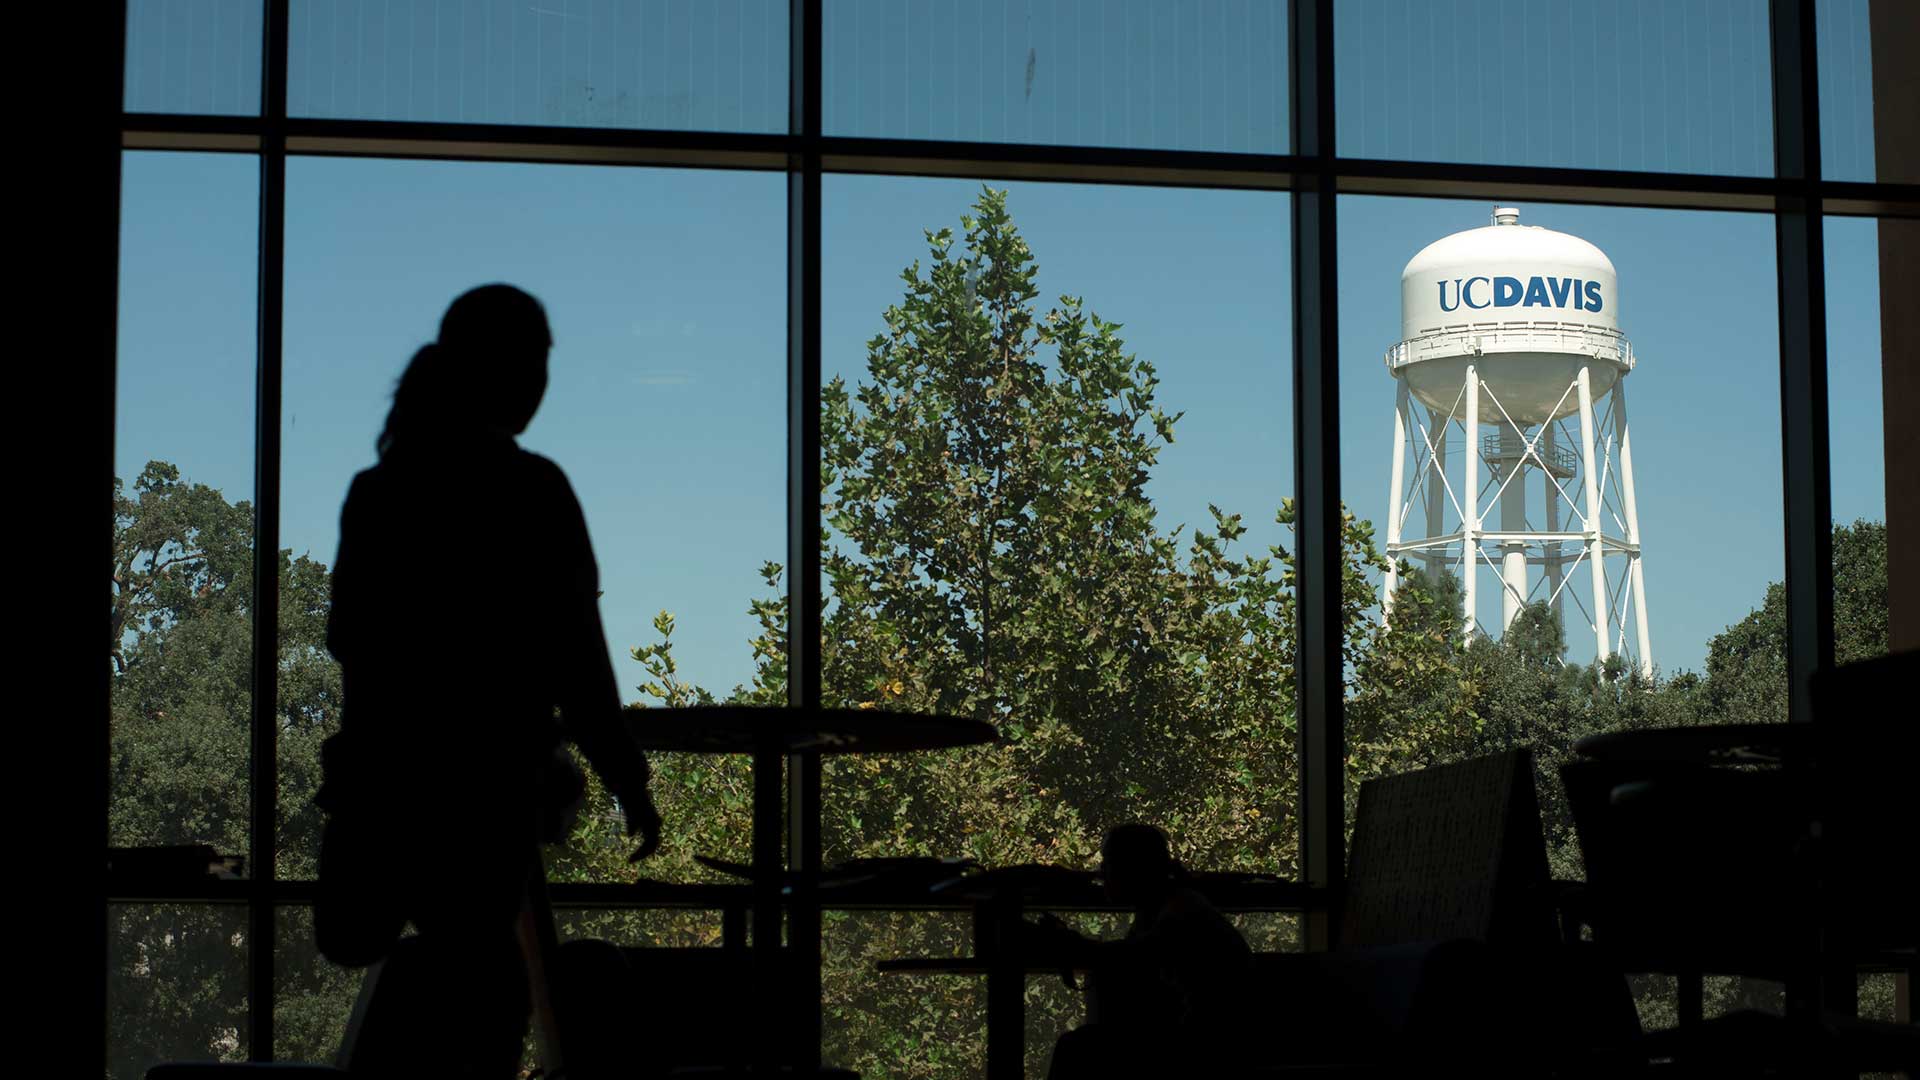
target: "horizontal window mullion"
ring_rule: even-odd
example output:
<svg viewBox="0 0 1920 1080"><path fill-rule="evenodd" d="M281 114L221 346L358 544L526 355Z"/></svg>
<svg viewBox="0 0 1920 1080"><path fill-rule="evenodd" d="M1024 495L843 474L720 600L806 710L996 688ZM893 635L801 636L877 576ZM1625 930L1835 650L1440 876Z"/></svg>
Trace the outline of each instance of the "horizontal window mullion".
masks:
<svg viewBox="0 0 1920 1080"><path fill-rule="evenodd" d="M788 135L290 118L285 124L288 153L299 154L645 166L789 170L795 158L817 152L823 173L983 178L1262 190L1289 190L1315 163L1288 155ZM1883 217L1920 217L1920 185L1837 181L1812 183L1782 178L1337 158L1327 163L1341 194L1405 195L1760 212L1773 211L1782 198L1817 197L1827 213ZM132 150L257 151L268 131L263 119L131 113L123 115L123 145Z"/></svg>

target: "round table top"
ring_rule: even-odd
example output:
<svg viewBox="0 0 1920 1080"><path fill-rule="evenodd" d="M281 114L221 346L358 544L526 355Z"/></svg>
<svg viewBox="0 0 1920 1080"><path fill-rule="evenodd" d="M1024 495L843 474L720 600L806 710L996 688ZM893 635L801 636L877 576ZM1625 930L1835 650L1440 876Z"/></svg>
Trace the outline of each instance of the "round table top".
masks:
<svg viewBox="0 0 1920 1080"><path fill-rule="evenodd" d="M1805 756L1815 750L1817 733L1812 725L1775 723L1688 726L1611 732L1589 736L1576 741L1575 750L1586 758L1603 761L1673 763L1678 764L1779 764L1791 757Z"/></svg>
<svg viewBox="0 0 1920 1080"><path fill-rule="evenodd" d="M772 706L713 705L676 708L647 708L627 711L628 731L642 750L705 753L899 753L953 748L991 743L998 737L992 725L979 720L937 715L857 709L806 709Z"/></svg>
<svg viewBox="0 0 1920 1080"><path fill-rule="evenodd" d="M1016 864L982 870L957 876L934 887L933 893L960 899L986 900L1042 893L1098 892L1099 880L1093 871L1046 864Z"/></svg>
<svg viewBox="0 0 1920 1080"><path fill-rule="evenodd" d="M962 858L909 857L852 858L823 868L814 877L822 883L849 883L884 878L907 880L920 879L931 885L954 879L977 865L973 860ZM696 853L693 861L708 868L744 880L753 880L757 875L752 865ZM783 869L778 873L783 881L790 881L798 875Z"/></svg>
<svg viewBox="0 0 1920 1080"><path fill-rule="evenodd" d="M881 973L991 976L1001 965L989 958L968 956L964 957L909 957L885 959L876 962L875 969ZM1088 970L1087 964L1063 957L1056 958L1034 953L1022 953L1005 965L1028 974L1053 974L1067 971L1084 972Z"/></svg>

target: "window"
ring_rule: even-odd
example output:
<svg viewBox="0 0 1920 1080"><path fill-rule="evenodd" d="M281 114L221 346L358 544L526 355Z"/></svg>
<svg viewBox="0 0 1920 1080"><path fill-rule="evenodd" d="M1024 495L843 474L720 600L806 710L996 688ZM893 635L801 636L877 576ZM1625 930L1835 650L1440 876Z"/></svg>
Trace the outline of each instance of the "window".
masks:
<svg viewBox="0 0 1920 1080"><path fill-rule="evenodd" d="M1003 744L944 754L831 759L823 797L827 860L905 854L972 857L989 866L1036 862L1091 868L1106 830L1134 819L1161 823L1182 860L1198 870L1272 871L1296 861L1291 559L1291 396L1285 309L1288 201L1278 194L835 176L823 195L823 395L825 695L831 705L967 715L995 723ZM923 921L876 922L827 959L829 977L858 983L877 960L937 951L940 928ZM969 991L944 982L898 1002L880 1029L913 1029ZM1032 1020L1062 1021L1080 1003L1036 978ZM854 1059L879 1067L875 1048L850 1044ZM932 1039L912 1068L935 1068Z"/></svg>
<svg viewBox="0 0 1920 1080"><path fill-rule="evenodd" d="M250 794L248 785L252 655L254 346L257 168L249 157L210 154L124 154L114 522L111 793L108 842L118 847L209 844L226 853L248 852Z"/></svg>
<svg viewBox="0 0 1920 1080"><path fill-rule="evenodd" d="M1603 0L1591 3L1499 3L1487 0L1411 3L1406 0L1345 0L1335 5L1340 151L1352 157L1746 175L1772 174L1767 4L1759 0L1677 0Z"/></svg>
<svg viewBox="0 0 1920 1080"><path fill-rule="evenodd" d="M111 1021L108 1043L108 1076L141 1077L150 1066L167 1061L245 1061L249 1053L247 970L249 948L246 910L232 905L189 904L112 904L108 909L108 999Z"/></svg>
<svg viewBox="0 0 1920 1080"><path fill-rule="evenodd" d="M1280 153L1287 149L1286 30L1283 8L1250 0L1208 0L1093 2L1082 0L1027 0L954 4L884 0L827 0L824 9L824 126L828 134L889 138Z"/></svg>
<svg viewBox="0 0 1920 1080"><path fill-rule="evenodd" d="M280 874L295 879L312 878L320 818L310 799L319 782L318 743L336 727L337 674L321 646L327 569L337 545L339 508L355 472L370 465L393 386L413 352L436 335L439 316L455 295L487 281L510 281L544 300L554 337L547 397L521 443L564 468L585 512L600 571L601 612L624 701L686 705L690 685L725 693L757 678L752 641L762 630L749 605L781 588L760 571L782 554L783 284L775 244L784 210L778 178L764 174L511 164L296 158L289 165L282 544L300 555L288 589L312 593L283 607L281 805L293 828L282 839ZM745 859L745 803L727 800L744 762L667 755L660 762L668 811L702 822L702 832L647 868L652 875L709 876L691 861L695 854ZM627 870L614 805L596 793L594 854L554 866L558 878L604 877ZM459 698L487 692L482 651L473 670L448 672L450 738L459 737ZM499 584L535 571L500 551ZM687 803L674 804L675 778L685 778ZM449 636L472 635L477 628L448 626Z"/></svg>
<svg viewBox="0 0 1920 1080"><path fill-rule="evenodd" d="M1837 663L1873 658L1889 650L1890 597L1888 575L1888 480L1882 335L1881 245L1898 243L1900 223L1863 219L1829 220L1826 232L1826 287L1828 303L1828 382L1833 521L1834 635Z"/></svg>
<svg viewBox="0 0 1920 1080"><path fill-rule="evenodd" d="M127 5L125 88L125 108L132 112L258 116L260 105L262 0L135 0Z"/></svg>
<svg viewBox="0 0 1920 1080"><path fill-rule="evenodd" d="M787 3L770 0L739 0L714 4L675 0L612 4L582 0L519 4L498 0L450 5L407 0L295 0L289 26L288 114L295 116L404 121L758 132L784 131L787 111Z"/></svg>
<svg viewBox="0 0 1920 1080"><path fill-rule="evenodd" d="M1419 248L1506 205L1604 250L1624 291L1640 541L1627 522L1616 394L1601 394L1590 466L1574 425L1535 445L1528 512L1607 518L1615 552L1644 542L1645 604L1561 561L1568 668L1621 652L1669 686L1687 671L1711 681L1715 643L1781 596L1772 633L1802 657L1851 637L1843 612L1858 564L1806 561L1828 530L1901 512L1884 487L1913 472L1885 416L1905 408L1879 362L1877 235L1920 211L1902 180L1912 151L1871 5L1822 0L1815 23L1823 176L1776 179L1776 147L1795 143L1800 57L1762 3L1531 5L1295 0L1295 17L1332 20L1332 51L1260 2L892 4L855 0L509 4L140 2L126 22L124 198L114 461L125 495L116 535L149 545L146 608L116 604L109 832L117 845L201 843L252 856L247 882L159 883L111 898L112 1075L131 1077L161 1058L325 1056L351 987L310 955L314 749L338 721L338 681L319 639L341 494L371 453L391 383L454 293L491 278L519 281L546 300L557 336L551 400L524 441L569 469L597 542L610 650L625 693L645 705L715 698L925 708L991 716L1008 742L981 754L830 762L820 814L828 857L921 853L1085 865L1101 828L1126 815L1160 818L1197 868L1278 871L1310 887L1302 912L1241 916L1264 946L1318 943L1341 867L1341 805L1365 770L1387 768L1365 666L1380 641L1388 504L1439 505L1439 535L1465 522L1429 477L1516 458L1503 432L1437 456L1450 470L1424 470L1411 433L1393 486L1395 388L1382 357L1401 340L1395 275ZM829 1055L866 1069L978 1074L981 986L871 978L871 959L966 948L957 912L828 911L821 954ZM617 820L605 799L553 871L568 933L710 944L732 917L705 910L616 910ZM1037 319L1059 308L1017 398L907 406L903 399L1005 319L972 304L1029 254ZM743 856L753 813L745 763L659 757L660 799L676 831L652 876L709 880L693 855ZM912 460L961 415L975 415L1033 484L1015 491L974 461ZM1753 685L1770 718L1802 715L1808 670L1779 663ZM1070 995L1046 979L1032 985L1030 1048L1075 1015ZM1491 647L1508 644L1497 573L1483 564L1472 610ZM1005 258L970 265L963 218L1001 215ZM1831 469L1806 441L1818 380L1829 384ZM1088 572L1085 547L1124 539L1126 576ZM1161 730L1201 755L1168 755L1139 724L1178 717L1217 725ZM900 1032L937 1003L941 1059ZM794 612L827 626L819 650L784 647ZM1318 132L1318 71L1334 60L1334 133ZM1545 586L1557 536L1522 571L1523 600ZM1827 626L1802 601L1832 575L1837 619ZM1357 581L1347 621L1307 601ZM278 612L278 640L255 642L254 607ZM1045 438L1005 439L1013 417L1037 417ZM479 673L447 672L450 695L481 692ZM887 456L940 483L875 472ZM1829 355L1791 334L1825 322ZM824 575L787 564L819 545ZM990 645L1014 613L1019 648ZM1589 507L1582 467L1612 499ZM1035 528L1070 511L1075 530Z"/></svg>

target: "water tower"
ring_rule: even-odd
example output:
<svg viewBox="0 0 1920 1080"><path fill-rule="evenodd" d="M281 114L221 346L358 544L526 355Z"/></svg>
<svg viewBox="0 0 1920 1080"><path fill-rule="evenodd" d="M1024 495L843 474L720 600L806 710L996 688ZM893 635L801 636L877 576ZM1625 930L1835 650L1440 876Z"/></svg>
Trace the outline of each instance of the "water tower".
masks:
<svg viewBox="0 0 1920 1080"><path fill-rule="evenodd" d="M1479 618L1483 566L1501 598L1502 632L1526 603L1545 599L1577 641L1568 601L1592 630L1597 659L1619 654L1652 673L1641 546L1624 386L1635 357L1618 323L1620 300L1614 267L1600 248L1576 236L1520 223L1518 209L1497 208L1490 225L1445 236L1414 255L1402 273L1403 337L1385 356L1397 386L1386 552L1394 568L1387 573L1381 608L1389 620L1402 561L1461 579L1464 630L1490 632Z"/></svg>

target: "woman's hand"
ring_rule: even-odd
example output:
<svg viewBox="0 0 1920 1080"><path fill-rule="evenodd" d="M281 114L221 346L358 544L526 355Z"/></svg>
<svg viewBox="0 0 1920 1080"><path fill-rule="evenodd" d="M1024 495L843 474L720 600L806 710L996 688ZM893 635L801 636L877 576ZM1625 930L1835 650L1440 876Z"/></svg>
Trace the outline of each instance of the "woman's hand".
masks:
<svg viewBox="0 0 1920 1080"><path fill-rule="evenodd" d="M636 863L653 855L660 845L663 822L652 800L650 791L643 786L634 798L621 797L620 801L626 821L626 832L629 837L641 836L641 843L628 859L628 863Z"/></svg>
<svg viewBox="0 0 1920 1080"><path fill-rule="evenodd" d="M565 843L575 827L586 802L586 777L565 747L556 747L541 772L540 826L542 843Z"/></svg>

